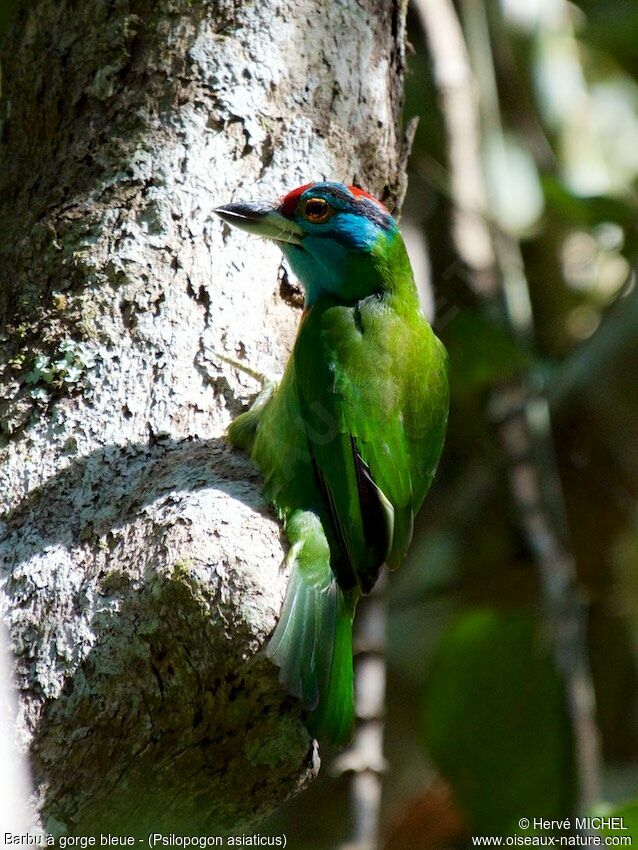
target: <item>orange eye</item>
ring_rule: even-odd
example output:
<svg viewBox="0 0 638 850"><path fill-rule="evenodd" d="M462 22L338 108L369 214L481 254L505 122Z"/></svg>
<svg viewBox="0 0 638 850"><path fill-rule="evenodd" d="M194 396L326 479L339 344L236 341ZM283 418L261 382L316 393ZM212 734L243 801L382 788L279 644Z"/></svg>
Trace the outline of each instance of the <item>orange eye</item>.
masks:
<svg viewBox="0 0 638 850"><path fill-rule="evenodd" d="M333 210L329 203L325 200L321 198L310 198L305 203L302 210L302 214L307 221L316 224L321 224L328 220L332 214Z"/></svg>

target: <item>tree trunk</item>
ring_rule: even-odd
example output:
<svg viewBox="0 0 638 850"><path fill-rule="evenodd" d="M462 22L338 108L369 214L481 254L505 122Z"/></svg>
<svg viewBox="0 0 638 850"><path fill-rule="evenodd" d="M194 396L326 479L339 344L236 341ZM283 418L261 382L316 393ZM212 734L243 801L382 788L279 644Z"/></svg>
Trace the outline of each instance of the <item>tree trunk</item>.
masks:
<svg viewBox="0 0 638 850"><path fill-rule="evenodd" d="M301 721L300 707L279 688L276 671L259 651L275 623L286 583L280 529L261 497L259 479L249 461L224 445L224 428L258 389L256 382L218 358L219 351L264 372L281 372L299 318L299 293L281 265L277 247L225 229L210 211L231 198L273 196L315 178L357 182L394 204L403 184L400 132L404 2L381 0L269 0L199 0L24 0L4 46L0 210L0 302L3 393L0 408L4 612L17 662L21 743L28 749L44 827L53 834L115 832L143 836L151 830L221 833L253 823L308 781L319 767L316 750Z"/></svg>

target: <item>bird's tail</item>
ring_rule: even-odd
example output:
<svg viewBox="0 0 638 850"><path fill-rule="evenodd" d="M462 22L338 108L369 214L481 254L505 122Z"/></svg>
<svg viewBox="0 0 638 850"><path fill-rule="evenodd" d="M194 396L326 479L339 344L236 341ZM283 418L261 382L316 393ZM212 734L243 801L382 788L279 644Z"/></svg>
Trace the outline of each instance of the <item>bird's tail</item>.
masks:
<svg viewBox="0 0 638 850"><path fill-rule="evenodd" d="M292 694L299 698L308 712L307 727L314 736L328 738L336 744L343 744L351 738L354 716L354 696L352 646L352 625L356 598L340 590L330 566L330 550L319 518L311 512L296 512L288 521L286 530L291 546L288 557L292 565L292 572L278 624L267 648L267 654L280 668L280 680Z"/></svg>

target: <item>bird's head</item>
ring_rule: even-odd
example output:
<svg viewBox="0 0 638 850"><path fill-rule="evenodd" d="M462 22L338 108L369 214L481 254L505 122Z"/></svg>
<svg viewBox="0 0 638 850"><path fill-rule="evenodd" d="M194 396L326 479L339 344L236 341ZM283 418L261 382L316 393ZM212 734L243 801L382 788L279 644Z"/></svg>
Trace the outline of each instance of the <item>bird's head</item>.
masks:
<svg viewBox="0 0 638 850"><path fill-rule="evenodd" d="M214 210L224 221L248 232L272 239L277 242L306 291L306 304L310 307L320 296L329 294L347 303L386 289L391 277L391 255L396 247L404 254L403 244L395 220L380 202L363 190L333 182L318 182L299 187L274 203L260 202L231 203Z"/></svg>

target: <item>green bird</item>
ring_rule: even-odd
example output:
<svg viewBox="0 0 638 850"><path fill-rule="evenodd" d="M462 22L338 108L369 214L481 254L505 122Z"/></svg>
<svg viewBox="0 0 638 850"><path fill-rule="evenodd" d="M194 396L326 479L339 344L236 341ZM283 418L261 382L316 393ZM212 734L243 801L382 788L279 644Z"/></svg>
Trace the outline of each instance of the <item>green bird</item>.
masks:
<svg viewBox="0 0 638 850"><path fill-rule="evenodd" d="M397 224L383 205L365 191L333 182L318 182L299 187L274 204L262 202L232 203L215 210L226 223L276 241L305 290L305 307L294 347L279 386L266 386L251 409L237 417L228 428L229 443L249 452L264 475L264 492L284 524L290 546L287 558L292 572L279 620L266 652L280 668L280 680L307 710L307 727L314 736L342 744L351 737L354 717L352 626L358 599L371 591L384 564L392 570L401 564L411 541L414 518L432 482L444 443L449 399L446 352L422 314L408 256Z"/></svg>

